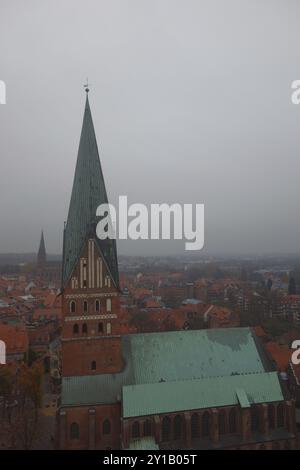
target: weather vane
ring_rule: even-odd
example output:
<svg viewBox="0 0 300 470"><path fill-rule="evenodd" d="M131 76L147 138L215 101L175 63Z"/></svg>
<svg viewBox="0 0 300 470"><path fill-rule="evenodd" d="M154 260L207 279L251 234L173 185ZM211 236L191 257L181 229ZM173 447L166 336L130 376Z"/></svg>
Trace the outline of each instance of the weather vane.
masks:
<svg viewBox="0 0 300 470"><path fill-rule="evenodd" d="M89 88L90 85L88 81L88 77L86 80L86 84L84 84L84 86L86 93L89 93L90 89Z"/></svg>

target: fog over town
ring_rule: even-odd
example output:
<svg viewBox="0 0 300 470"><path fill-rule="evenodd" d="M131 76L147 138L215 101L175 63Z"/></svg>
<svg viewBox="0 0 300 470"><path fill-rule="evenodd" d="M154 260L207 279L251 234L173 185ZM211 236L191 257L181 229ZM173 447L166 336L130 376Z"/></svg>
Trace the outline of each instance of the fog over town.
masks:
<svg viewBox="0 0 300 470"><path fill-rule="evenodd" d="M291 103L291 83L300 77L300 61L298 44L300 39L298 20L300 11L299 1L290 1L288 9L283 1L190 1L166 0L97 1L67 0L59 3L48 0L0 1L0 77L7 85L7 105L0 105L0 192L1 235L0 252L36 252L43 227L48 253L61 254L63 226L67 216L85 99L83 86L88 76L90 83L90 102L109 199L116 204L120 195L127 195L130 203L203 203L205 207L205 241L203 253L243 254L298 253L300 236L299 197L300 107ZM118 253L155 255L184 253L184 241L139 241L118 242Z"/></svg>

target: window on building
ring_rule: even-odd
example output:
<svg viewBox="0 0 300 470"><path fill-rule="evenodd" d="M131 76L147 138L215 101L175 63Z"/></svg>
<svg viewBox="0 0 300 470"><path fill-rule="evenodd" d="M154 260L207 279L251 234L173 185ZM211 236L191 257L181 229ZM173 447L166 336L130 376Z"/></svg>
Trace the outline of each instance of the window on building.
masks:
<svg viewBox="0 0 300 470"><path fill-rule="evenodd" d="M174 423L173 427L174 431L174 439L177 440L181 439L183 432L183 420L181 415L176 415L174 419Z"/></svg>
<svg viewBox="0 0 300 470"><path fill-rule="evenodd" d="M146 420L144 423L143 428L143 432L144 436L151 436L152 432L152 424L150 420Z"/></svg>
<svg viewBox="0 0 300 470"><path fill-rule="evenodd" d="M260 426L260 415L258 406L252 405L251 408L251 427L252 431L258 431Z"/></svg>
<svg viewBox="0 0 300 470"><path fill-rule="evenodd" d="M96 370L96 361L92 361L91 366L91 370Z"/></svg>
<svg viewBox="0 0 300 470"><path fill-rule="evenodd" d="M106 326L107 333L108 335L111 334L111 324L109 321Z"/></svg>
<svg viewBox="0 0 300 470"><path fill-rule="evenodd" d="M100 312L100 300L97 299L95 302L95 312L98 313Z"/></svg>
<svg viewBox="0 0 300 470"><path fill-rule="evenodd" d="M73 439L79 439L79 427L77 423L75 422L73 422L70 427L70 438Z"/></svg>
<svg viewBox="0 0 300 470"><path fill-rule="evenodd" d="M192 438L196 438L200 437L200 419L198 414L196 413L194 413L191 418L191 436Z"/></svg>
<svg viewBox="0 0 300 470"><path fill-rule="evenodd" d="M268 417L269 427L270 429L274 429L275 427L275 410L274 405L269 404L268 407Z"/></svg>
<svg viewBox="0 0 300 470"><path fill-rule="evenodd" d="M237 413L235 408L232 408L229 413L229 432L231 433L235 433L237 430Z"/></svg>
<svg viewBox="0 0 300 470"><path fill-rule="evenodd" d="M110 298L109 297L106 301L106 309L109 313L111 310L112 303Z"/></svg>
<svg viewBox="0 0 300 470"><path fill-rule="evenodd" d="M103 323L101 322L102 323L98 323L98 333L103 333Z"/></svg>
<svg viewBox="0 0 300 470"><path fill-rule="evenodd" d="M102 430L103 435L107 435L111 433L111 424L109 419L106 419L103 421Z"/></svg>
<svg viewBox="0 0 300 470"><path fill-rule="evenodd" d="M284 407L282 403L280 403L277 408L277 426L280 427L284 427Z"/></svg>
<svg viewBox="0 0 300 470"><path fill-rule="evenodd" d="M209 412L205 411L202 416L201 422L202 432L202 437L209 437L210 431L210 416Z"/></svg>
<svg viewBox="0 0 300 470"><path fill-rule="evenodd" d="M86 334L88 331L87 325L85 322L82 326L82 333Z"/></svg>
<svg viewBox="0 0 300 470"><path fill-rule="evenodd" d="M290 442L287 440L284 445L284 449L286 450L290 450Z"/></svg>
<svg viewBox="0 0 300 470"><path fill-rule="evenodd" d="M88 313L88 302L85 300L83 303L83 311L84 313Z"/></svg>
<svg viewBox="0 0 300 470"><path fill-rule="evenodd" d="M79 332L79 328L78 324L74 324L73 327L73 334L78 334Z"/></svg>
<svg viewBox="0 0 300 470"><path fill-rule="evenodd" d="M226 415L225 410L221 410L220 412L219 410L218 416L219 434L225 434L226 432Z"/></svg>
<svg viewBox="0 0 300 470"><path fill-rule="evenodd" d="M171 421L169 417L165 415L162 421L162 441L169 441L170 439L171 425Z"/></svg>
<svg viewBox="0 0 300 470"><path fill-rule="evenodd" d="M132 426L132 438L139 438L140 436L140 429L139 422L137 421L135 421Z"/></svg>
<svg viewBox="0 0 300 470"><path fill-rule="evenodd" d="M76 313L76 303L73 299L71 302L70 300L70 313Z"/></svg>

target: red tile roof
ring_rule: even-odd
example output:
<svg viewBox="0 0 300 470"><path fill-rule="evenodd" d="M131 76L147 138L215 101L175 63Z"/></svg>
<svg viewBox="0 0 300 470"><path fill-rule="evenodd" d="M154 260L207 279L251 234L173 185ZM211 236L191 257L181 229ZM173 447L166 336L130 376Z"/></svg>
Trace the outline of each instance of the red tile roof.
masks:
<svg viewBox="0 0 300 470"><path fill-rule="evenodd" d="M263 328L261 327L263 326L258 325L254 327L255 334L259 337L263 337L267 336L267 335Z"/></svg>
<svg viewBox="0 0 300 470"><path fill-rule="evenodd" d="M287 346L281 346L276 343L276 342L271 341L267 343L266 342L265 346L267 350L275 361L279 372L285 372L288 366L289 362L291 358L292 352Z"/></svg>
<svg viewBox="0 0 300 470"><path fill-rule="evenodd" d="M28 348L28 336L26 330L21 328L10 325L0 324L0 339L5 342L6 346L6 353L8 354L25 353Z"/></svg>

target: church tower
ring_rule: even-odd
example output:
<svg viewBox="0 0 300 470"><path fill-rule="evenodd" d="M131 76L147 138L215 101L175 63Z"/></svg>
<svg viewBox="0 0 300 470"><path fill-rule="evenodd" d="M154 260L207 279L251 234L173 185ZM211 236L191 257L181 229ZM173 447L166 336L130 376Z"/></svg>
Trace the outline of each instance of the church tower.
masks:
<svg viewBox="0 0 300 470"><path fill-rule="evenodd" d="M63 318L62 339L62 377L73 376L91 375L119 372L122 368L121 343L119 331L119 283L116 244L112 239L100 240L96 234L96 228L99 218L96 214L97 206L108 201L99 155L88 96L89 89L86 87L86 100L75 173L67 221L64 230L62 278Z"/></svg>
<svg viewBox="0 0 300 470"><path fill-rule="evenodd" d="M46 264L46 253L44 237L43 230L41 233L41 236L39 248L37 256L37 268L40 270L44 269Z"/></svg>

